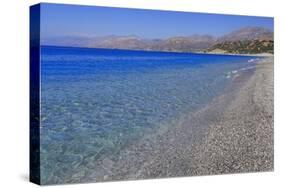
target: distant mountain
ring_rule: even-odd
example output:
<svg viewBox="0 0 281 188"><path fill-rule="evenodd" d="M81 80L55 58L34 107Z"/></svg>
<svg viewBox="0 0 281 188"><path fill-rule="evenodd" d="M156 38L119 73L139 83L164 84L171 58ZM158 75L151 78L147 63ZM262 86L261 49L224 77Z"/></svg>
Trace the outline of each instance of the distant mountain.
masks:
<svg viewBox="0 0 281 188"><path fill-rule="evenodd" d="M126 36L119 36L113 35L101 37L67 37L42 40L42 45L72 46L75 47L103 48L120 49L145 50L160 51L187 52L206 52L213 53L211 52L228 53L262 53L264 52L273 53L273 32L267 29L260 27L246 27L229 33L219 37L215 37L208 35L177 36L165 39L143 39L137 36L132 35Z"/></svg>
<svg viewBox="0 0 281 188"><path fill-rule="evenodd" d="M94 37L74 36L66 36L62 37L54 37L45 39L41 39L40 43L43 45L60 46L78 47L90 47L93 40L95 40L95 38Z"/></svg>
<svg viewBox="0 0 281 188"><path fill-rule="evenodd" d="M152 50L171 51L183 52L190 51L199 51L203 49L205 49L211 46L215 43L216 40L215 37L214 37L207 35L191 35L193 36L181 37L174 37L163 40L155 45L154 43L152 46Z"/></svg>
<svg viewBox="0 0 281 188"><path fill-rule="evenodd" d="M274 45L273 36L273 32L267 29L260 27L246 27L230 33L218 38L216 44L208 48L208 52L230 53L245 54L266 53L273 53Z"/></svg>
<svg viewBox="0 0 281 188"><path fill-rule="evenodd" d="M108 37L97 38L94 40L92 42L89 47L104 48L108 48L127 49L145 49L147 44L146 41L136 36L106 36Z"/></svg>
<svg viewBox="0 0 281 188"><path fill-rule="evenodd" d="M271 30L261 27L246 27L235 31L231 32L230 33L218 38L219 43L220 42L227 41L232 41L257 40L273 40L273 33Z"/></svg>

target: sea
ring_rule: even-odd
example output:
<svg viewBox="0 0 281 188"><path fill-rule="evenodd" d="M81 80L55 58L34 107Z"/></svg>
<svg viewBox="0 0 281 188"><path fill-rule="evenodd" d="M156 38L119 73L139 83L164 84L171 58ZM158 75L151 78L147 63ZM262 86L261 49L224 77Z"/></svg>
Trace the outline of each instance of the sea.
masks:
<svg viewBox="0 0 281 188"><path fill-rule="evenodd" d="M256 63L261 57L232 55L216 55L193 53L186 53L141 51L110 49L96 49L69 47L41 46L40 80L41 84L40 111L40 156L41 178L43 183L55 183L76 181L85 177L90 173L96 171L104 158L109 158L114 162L126 148L131 147L147 135L152 135L162 128L176 126L179 119L202 108L215 98L223 94L228 86L232 84L233 79L243 73L254 71Z"/></svg>

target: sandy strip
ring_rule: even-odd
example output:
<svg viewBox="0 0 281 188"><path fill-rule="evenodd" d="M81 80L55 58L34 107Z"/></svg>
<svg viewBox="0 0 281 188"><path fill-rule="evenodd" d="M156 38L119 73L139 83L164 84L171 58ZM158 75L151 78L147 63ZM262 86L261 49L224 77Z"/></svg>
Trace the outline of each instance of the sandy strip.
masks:
<svg viewBox="0 0 281 188"><path fill-rule="evenodd" d="M268 57L257 64L256 71L252 74L242 74L234 79L233 84L225 94L215 99L206 107L192 114L182 118L177 126L172 126L166 129L160 130L152 136L150 135L145 138L139 143L134 145L123 151L118 160L113 161L110 157L106 158L97 165L97 169L92 169L90 174L83 178L83 182L102 181L107 181L135 179L160 178L168 177L202 175L228 173L268 171L273 170L273 57Z"/></svg>

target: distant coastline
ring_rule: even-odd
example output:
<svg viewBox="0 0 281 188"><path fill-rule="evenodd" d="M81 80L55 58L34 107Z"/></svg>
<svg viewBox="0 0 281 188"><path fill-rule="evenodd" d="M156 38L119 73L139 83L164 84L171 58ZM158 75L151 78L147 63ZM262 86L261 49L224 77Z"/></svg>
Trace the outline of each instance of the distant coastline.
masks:
<svg viewBox="0 0 281 188"><path fill-rule="evenodd" d="M67 48L73 48L90 49L88 50L93 49L110 50L129 51L143 52L154 53L165 53L184 54L189 54L208 55L212 55L231 56L241 56L260 57L272 57L275 55L270 53L265 53L247 54L229 53L221 53L213 52L195 51L187 52L169 51L164 51L150 50L132 49L128 49L110 48L104 48L86 47L68 46L50 45L41 45L41 47L48 47Z"/></svg>

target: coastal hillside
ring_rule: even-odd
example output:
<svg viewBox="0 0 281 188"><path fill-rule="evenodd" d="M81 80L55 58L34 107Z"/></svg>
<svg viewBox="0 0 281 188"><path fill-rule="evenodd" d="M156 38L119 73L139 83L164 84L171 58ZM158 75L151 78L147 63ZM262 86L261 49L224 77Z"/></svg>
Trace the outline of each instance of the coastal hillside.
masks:
<svg viewBox="0 0 281 188"><path fill-rule="evenodd" d="M43 39L42 42L43 45L66 46L78 47L99 48L122 49L142 50L157 51L182 52L193 52L216 53L234 53L243 54L266 53L273 53L273 43L274 45L273 33L271 30L261 27L245 27L226 34L222 36L216 37L209 35L201 35L179 36L172 37L164 39L144 39L135 35L121 36L112 35L100 37L67 37Z"/></svg>
<svg viewBox="0 0 281 188"><path fill-rule="evenodd" d="M212 45L206 52L222 53L247 54L267 53L271 53L273 54L274 45L273 36L273 32L267 29L260 27L247 27L232 32L221 37L217 39L216 44Z"/></svg>
<svg viewBox="0 0 281 188"><path fill-rule="evenodd" d="M221 53L221 52L225 53L244 54L252 54L265 53L269 53L273 54L273 50L274 44L272 40L240 40L238 41L227 41L218 43L212 46L208 51L208 52Z"/></svg>
<svg viewBox="0 0 281 188"><path fill-rule="evenodd" d="M273 40L273 32L265 28L261 27L244 27L246 28L242 28L229 33L218 38L218 42L229 41L243 41L260 40L267 40L265 41Z"/></svg>

